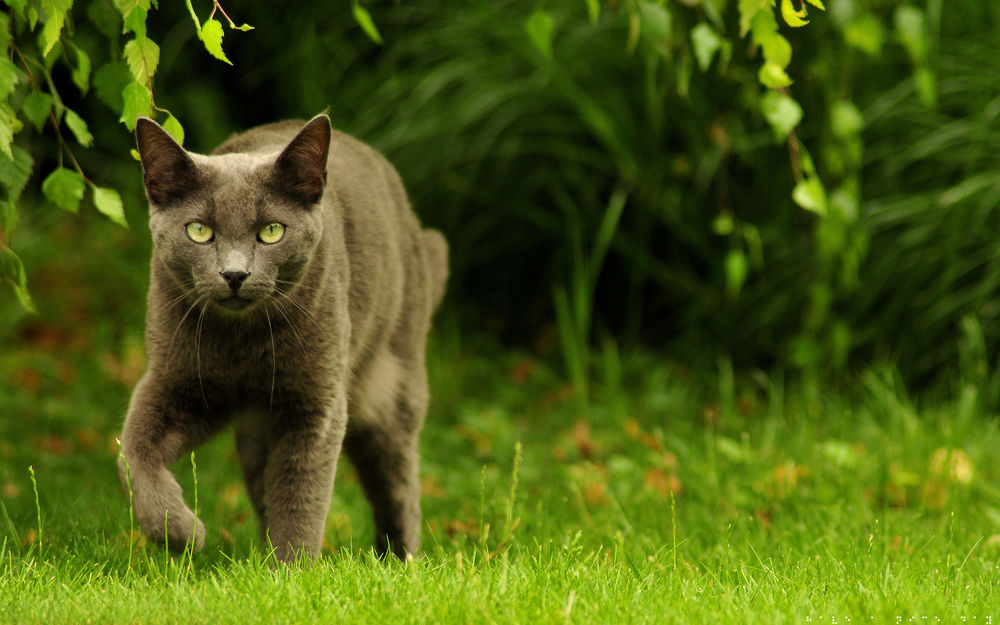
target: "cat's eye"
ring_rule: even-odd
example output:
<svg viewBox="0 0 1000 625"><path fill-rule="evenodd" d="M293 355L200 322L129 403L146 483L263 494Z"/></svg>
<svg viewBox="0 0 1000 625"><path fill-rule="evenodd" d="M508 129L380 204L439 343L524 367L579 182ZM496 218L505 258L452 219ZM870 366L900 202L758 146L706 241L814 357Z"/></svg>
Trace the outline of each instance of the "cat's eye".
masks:
<svg viewBox="0 0 1000 625"><path fill-rule="evenodd" d="M186 225L186 230L187 234L192 241L201 244L207 243L213 240L214 236L213 230L208 226L199 222L192 222Z"/></svg>
<svg viewBox="0 0 1000 625"><path fill-rule="evenodd" d="M263 243L268 244L276 243L282 239L285 231L285 226L282 224L277 222L273 222L262 227L258 232L258 240Z"/></svg>

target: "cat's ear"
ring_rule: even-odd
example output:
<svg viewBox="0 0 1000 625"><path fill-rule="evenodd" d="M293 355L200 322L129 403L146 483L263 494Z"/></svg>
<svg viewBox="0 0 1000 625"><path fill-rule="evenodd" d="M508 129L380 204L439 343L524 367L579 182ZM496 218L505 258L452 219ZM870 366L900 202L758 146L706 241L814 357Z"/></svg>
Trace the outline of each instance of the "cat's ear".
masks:
<svg viewBox="0 0 1000 625"><path fill-rule="evenodd" d="M144 117L139 117L136 124L136 134L138 150L143 168L145 188L152 204L162 205L179 198L191 191L197 183L197 171L194 163L188 154L161 126L151 119Z"/></svg>
<svg viewBox="0 0 1000 625"><path fill-rule="evenodd" d="M315 204L320 200L326 184L327 162L332 132L330 119L326 114L320 114L309 121L281 153L276 161L274 183L285 193L305 204Z"/></svg>

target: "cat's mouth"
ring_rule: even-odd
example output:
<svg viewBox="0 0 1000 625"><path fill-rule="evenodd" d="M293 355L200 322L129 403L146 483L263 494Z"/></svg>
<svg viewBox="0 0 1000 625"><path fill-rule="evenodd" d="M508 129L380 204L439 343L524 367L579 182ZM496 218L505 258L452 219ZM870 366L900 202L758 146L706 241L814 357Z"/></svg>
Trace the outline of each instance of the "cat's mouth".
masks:
<svg viewBox="0 0 1000 625"><path fill-rule="evenodd" d="M216 300L216 303L223 308L232 311L241 311L246 309L255 303L255 300L247 298L241 297L238 295L233 295L223 299Z"/></svg>

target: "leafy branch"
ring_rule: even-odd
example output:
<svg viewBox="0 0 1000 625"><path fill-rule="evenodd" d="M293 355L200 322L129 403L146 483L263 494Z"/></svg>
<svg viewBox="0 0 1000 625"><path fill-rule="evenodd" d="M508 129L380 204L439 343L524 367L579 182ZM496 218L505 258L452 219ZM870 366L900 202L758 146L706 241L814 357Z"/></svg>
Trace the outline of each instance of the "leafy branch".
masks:
<svg viewBox="0 0 1000 625"><path fill-rule="evenodd" d="M91 149L96 141L82 115L67 106L52 77L53 67L64 64L81 96L87 96L91 86L131 132L138 117L160 114L164 128L183 144L184 128L170 110L156 103L153 85L160 61L160 48L147 34L146 22L150 11L157 8L157 0L114 0L92 3L85 16L111 42L111 58L102 61L93 73L90 54L74 40L73 0L6 0L10 11L0 13L0 48L7 51L0 59L0 186L7 195L0 207L0 281L7 283L25 310L34 311L23 263L14 250L21 197L37 164L28 147L27 128L39 133L51 132L58 146L55 168L45 174L40 186L41 196L55 207L77 214L88 189L94 209L127 228L122 197L113 187L101 186L84 171L63 131L67 127L80 148ZM201 39L209 53L231 65L222 50L222 25L213 17L219 13L235 30L252 30L247 23L237 27L217 0L204 26L198 21L190 0L186 0ZM119 39L124 33L128 39L119 48Z"/></svg>

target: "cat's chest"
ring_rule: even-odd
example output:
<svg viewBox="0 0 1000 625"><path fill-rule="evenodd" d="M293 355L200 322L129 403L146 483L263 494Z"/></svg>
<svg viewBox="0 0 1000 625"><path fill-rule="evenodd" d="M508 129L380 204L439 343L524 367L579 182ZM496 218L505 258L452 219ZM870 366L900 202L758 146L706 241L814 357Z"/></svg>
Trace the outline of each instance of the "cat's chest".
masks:
<svg viewBox="0 0 1000 625"><path fill-rule="evenodd" d="M293 332L281 327L267 327L266 322L263 327L250 325L224 326L205 324L199 333L197 327L176 355L175 363L180 364L189 382L193 381L227 403L251 402L273 392L300 386L300 382L320 363L326 361L326 345L305 327Z"/></svg>

